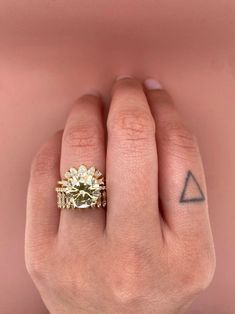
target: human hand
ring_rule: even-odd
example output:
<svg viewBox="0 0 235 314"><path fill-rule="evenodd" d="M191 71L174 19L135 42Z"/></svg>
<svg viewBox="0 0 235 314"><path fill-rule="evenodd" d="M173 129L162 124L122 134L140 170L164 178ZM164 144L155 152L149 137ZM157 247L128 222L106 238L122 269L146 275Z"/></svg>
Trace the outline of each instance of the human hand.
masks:
<svg viewBox="0 0 235 314"><path fill-rule="evenodd" d="M126 78L116 81L113 87L111 103L107 121L107 154L106 150L106 136L101 97L83 95L74 106L67 120L64 132L59 132L42 147L32 163L28 194L25 250L26 254L26 266L50 313L57 314L92 313L96 314L107 313L164 314L183 313L199 293L207 287L211 281L215 270L215 254L209 219L205 178L197 142L194 135L184 126L170 97L164 90L156 89L146 90L137 79ZM79 210L59 210L56 205L55 187L59 178L72 166L79 167L80 164L97 167L106 175L107 197L107 208L91 208Z"/></svg>

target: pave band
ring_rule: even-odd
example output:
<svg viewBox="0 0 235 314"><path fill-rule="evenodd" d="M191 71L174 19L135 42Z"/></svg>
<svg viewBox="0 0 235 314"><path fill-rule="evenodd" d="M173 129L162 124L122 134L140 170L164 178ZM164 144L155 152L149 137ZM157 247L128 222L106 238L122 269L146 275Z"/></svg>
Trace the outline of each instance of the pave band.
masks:
<svg viewBox="0 0 235 314"><path fill-rule="evenodd" d="M104 178L101 172L93 166L89 168L82 164L79 168L72 167L65 173L64 178L57 183L61 186L56 187L57 197L57 204L58 208L65 209L73 209L99 207L106 207L106 189L105 185Z"/></svg>

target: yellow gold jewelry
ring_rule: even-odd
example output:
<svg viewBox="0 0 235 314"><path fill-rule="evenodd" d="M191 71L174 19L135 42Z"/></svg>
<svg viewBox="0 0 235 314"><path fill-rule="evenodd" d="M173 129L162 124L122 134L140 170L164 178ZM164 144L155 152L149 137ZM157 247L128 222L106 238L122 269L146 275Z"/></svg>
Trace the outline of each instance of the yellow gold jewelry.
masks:
<svg viewBox="0 0 235 314"><path fill-rule="evenodd" d="M87 168L85 165L82 165L78 168L72 167L65 173L64 178L60 181L58 181L59 187L56 188L57 196L57 204L58 208L69 209L85 208L94 207L106 207L106 189L103 175L99 170L94 167Z"/></svg>

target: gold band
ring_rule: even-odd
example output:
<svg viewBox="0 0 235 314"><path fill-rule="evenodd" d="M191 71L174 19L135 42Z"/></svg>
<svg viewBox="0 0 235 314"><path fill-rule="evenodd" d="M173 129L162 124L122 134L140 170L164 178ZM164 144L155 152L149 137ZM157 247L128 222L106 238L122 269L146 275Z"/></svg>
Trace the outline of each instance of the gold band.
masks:
<svg viewBox="0 0 235 314"><path fill-rule="evenodd" d="M64 179L58 181L59 187L56 187L57 197L57 204L58 208L63 209L73 209L99 207L106 207L106 188L103 175L99 170L94 167L87 168L85 165L81 165L79 168L71 167L65 174Z"/></svg>

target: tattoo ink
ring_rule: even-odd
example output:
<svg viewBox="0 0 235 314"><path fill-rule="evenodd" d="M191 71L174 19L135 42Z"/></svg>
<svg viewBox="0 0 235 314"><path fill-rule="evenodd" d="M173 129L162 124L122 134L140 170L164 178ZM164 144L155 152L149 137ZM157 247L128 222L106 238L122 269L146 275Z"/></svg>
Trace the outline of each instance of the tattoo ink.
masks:
<svg viewBox="0 0 235 314"><path fill-rule="evenodd" d="M183 190L181 194L181 196L179 202L182 203L197 202L201 202L205 200L205 197L199 184L195 177L190 170L189 170L186 177Z"/></svg>

